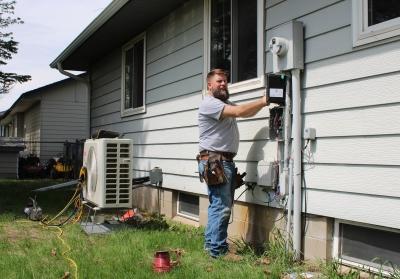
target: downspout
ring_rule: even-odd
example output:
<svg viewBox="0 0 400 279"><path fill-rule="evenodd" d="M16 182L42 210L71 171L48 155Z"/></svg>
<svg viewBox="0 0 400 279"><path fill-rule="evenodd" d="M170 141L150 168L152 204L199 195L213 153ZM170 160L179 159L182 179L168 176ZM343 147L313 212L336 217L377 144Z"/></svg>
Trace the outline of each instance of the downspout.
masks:
<svg viewBox="0 0 400 279"><path fill-rule="evenodd" d="M293 206L293 247L295 254L296 259L299 260L301 252L301 204L302 200L301 193L302 189L301 180L301 160L302 156L301 151L301 120L301 107L300 84L300 69L292 69L292 78L293 118L293 128L292 132L293 138L293 152L294 156L293 175L293 181L294 185L293 188L294 192L293 197L294 197Z"/></svg>
<svg viewBox="0 0 400 279"><path fill-rule="evenodd" d="M86 85L87 93L87 111L88 115L87 128L86 127L87 133L86 138L90 138L90 134L91 124L90 126L91 119L90 102L90 98L91 86L89 78L84 78L73 74L63 69L62 66L61 62L57 62L57 68L60 73L69 77L77 81L82 82Z"/></svg>

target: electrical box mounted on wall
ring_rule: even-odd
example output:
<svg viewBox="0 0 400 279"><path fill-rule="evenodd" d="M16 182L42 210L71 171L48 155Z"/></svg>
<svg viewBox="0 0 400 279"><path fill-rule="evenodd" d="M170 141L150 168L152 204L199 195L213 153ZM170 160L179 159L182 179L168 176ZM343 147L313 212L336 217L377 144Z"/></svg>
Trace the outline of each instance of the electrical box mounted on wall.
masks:
<svg viewBox="0 0 400 279"><path fill-rule="evenodd" d="M286 76L282 75L268 74L267 77L267 89L266 93L269 98L269 102L281 105L285 105L286 81Z"/></svg>
<svg viewBox="0 0 400 279"><path fill-rule="evenodd" d="M304 69L303 36L303 23L299 21L290 21L290 22L280 25L272 29L267 32L267 43L269 50L267 60L267 71L270 72L277 73L294 69Z"/></svg>

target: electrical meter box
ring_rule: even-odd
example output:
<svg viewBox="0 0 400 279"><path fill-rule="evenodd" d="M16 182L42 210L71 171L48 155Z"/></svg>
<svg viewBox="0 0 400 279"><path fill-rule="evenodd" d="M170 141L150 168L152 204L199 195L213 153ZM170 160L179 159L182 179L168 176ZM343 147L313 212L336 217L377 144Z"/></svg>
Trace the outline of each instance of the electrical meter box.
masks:
<svg viewBox="0 0 400 279"><path fill-rule="evenodd" d="M287 79L285 75L268 74L267 77L267 88L266 93L269 98L269 102L281 105L285 105L286 89L286 81Z"/></svg>
<svg viewBox="0 0 400 279"><path fill-rule="evenodd" d="M303 23L299 21L291 21L289 22L278 26L268 31L267 34L266 43L269 49L267 60L267 72L271 72L277 73L282 71L286 71L294 69L304 69L303 30Z"/></svg>

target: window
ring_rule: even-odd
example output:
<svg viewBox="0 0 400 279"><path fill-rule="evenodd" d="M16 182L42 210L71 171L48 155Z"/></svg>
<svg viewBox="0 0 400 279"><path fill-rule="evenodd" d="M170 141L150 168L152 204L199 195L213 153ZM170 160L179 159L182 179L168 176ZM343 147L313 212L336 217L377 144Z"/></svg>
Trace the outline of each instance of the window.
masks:
<svg viewBox="0 0 400 279"><path fill-rule="evenodd" d="M350 264L357 264L363 266L369 266L377 269L382 268L385 270L390 270L391 265L396 266L400 266L400 233L398 232L388 230L381 227L367 227L362 225L356 224L337 222L335 228L335 232L337 240L335 246L337 257Z"/></svg>
<svg viewBox="0 0 400 279"><path fill-rule="evenodd" d="M198 221L199 217L199 197L195 195L185 194L186 193L179 192L177 205L178 209L177 211L179 215Z"/></svg>
<svg viewBox="0 0 400 279"><path fill-rule="evenodd" d="M380 0L353 0L353 42L353 46L357 46L396 36L400 34L400 1L396 0L378 1Z"/></svg>
<svg viewBox="0 0 400 279"><path fill-rule="evenodd" d="M123 47L122 60L122 81L121 112L122 116L130 115L145 112L145 37L143 33Z"/></svg>
<svg viewBox="0 0 400 279"><path fill-rule="evenodd" d="M233 84L255 79L260 78L263 74L263 0L257 0L242 1L238 0L208 0L205 5L209 23L208 32L205 36L209 40L206 47L208 50L208 65L206 72L215 68L222 68L230 72L229 82Z"/></svg>

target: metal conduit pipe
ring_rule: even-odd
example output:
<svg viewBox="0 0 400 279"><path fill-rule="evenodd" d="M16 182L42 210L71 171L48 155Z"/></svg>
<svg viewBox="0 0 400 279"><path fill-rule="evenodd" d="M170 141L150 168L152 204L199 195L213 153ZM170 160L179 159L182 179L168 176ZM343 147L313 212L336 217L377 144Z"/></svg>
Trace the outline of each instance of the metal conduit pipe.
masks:
<svg viewBox="0 0 400 279"><path fill-rule="evenodd" d="M292 77L293 119L293 128L292 132L293 138L293 158L294 162L293 171L293 179L294 187L293 199L294 197L293 206L293 247L295 254L296 259L299 260L301 253L301 206L302 198L301 194L302 190L301 179L301 143L302 145L301 136L301 107L300 84L300 69L292 69Z"/></svg>

